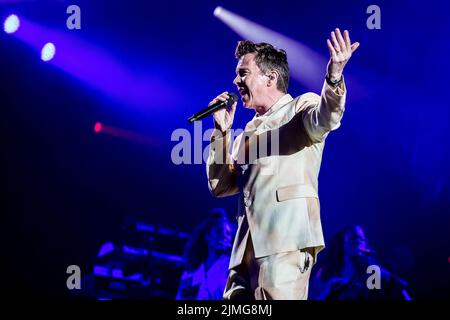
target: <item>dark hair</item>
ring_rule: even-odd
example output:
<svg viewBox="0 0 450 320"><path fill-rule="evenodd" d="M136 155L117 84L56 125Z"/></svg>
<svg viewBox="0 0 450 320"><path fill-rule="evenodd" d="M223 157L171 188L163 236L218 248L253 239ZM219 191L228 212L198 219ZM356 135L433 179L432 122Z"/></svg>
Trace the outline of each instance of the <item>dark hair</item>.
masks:
<svg viewBox="0 0 450 320"><path fill-rule="evenodd" d="M239 40L235 53L236 58L239 59L246 54L251 53L255 53L255 60L256 64L264 74L275 70L280 74L277 82L277 89L282 92L287 93L289 82L289 68L287 60L287 55L285 50L276 48L272 45L267 43L255 43L248 40L240 41Z"/></svg>
<svg viewBox="0 0 450 320"><path fill-rule="evenodd" d="M335 234L330 243L324 251L325 255L322 261L322 266L319 265L317 270L320 271L320 276L323 281L327 281L331 278L340 276L344 266L345 244L347 240L346 237L347 235L355 233L358 228L362 228L362 225L349 225L342 230Z"/></svg>
<svg viewBox="0 0 450 320"><path fill-rule="evenodd" d="M206 260L208 253L208 244L206 240L207 235L213 227L222 223L228 223L231 227L231 224L228 218L225 210L221 208L212 209L207 219L197 226L193 232L189 240L186 245L184 250L185 266L188 271L195 271L199 267L202 262Z"/></svg>

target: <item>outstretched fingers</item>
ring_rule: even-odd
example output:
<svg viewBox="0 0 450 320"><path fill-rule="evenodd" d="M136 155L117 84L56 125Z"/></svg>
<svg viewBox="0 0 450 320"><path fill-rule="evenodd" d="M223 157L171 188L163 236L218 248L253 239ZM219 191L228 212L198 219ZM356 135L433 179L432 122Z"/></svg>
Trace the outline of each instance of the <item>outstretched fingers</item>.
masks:
<svg viewBox="0 0 450 320"><path fill-rule="evenodd" d="M347 47L346 48L346 44L343 38L339 28L336 28L335 32L337 39L337 40L342 51L346 51Z"/></svg>
<svg viewBox="0 0 450 320"><path fill-rule="evenodd" d="M359 46L360 45L359 42L356 42L352 44L351 47L351 51L352 53L356 51L356 50Z"/></svg>
<svg viewBox="0 0 450 320"><path fill-rule="evenodd" d="M345 43L347 48L350 49L351 47L351 42L348 30L345 30L344 33L344 37Z"/></svg>
<svg viewBox="0 0 450 320"><path fill-rule="evenodd" d="M327 40L327 44L330 54L331 57L336 57L336 53L337 54L334 47L333 46L330 40L328 38Z"/></svg>
<svg viewBox="0 0 450 320"><path fill-rule="evenodd" d="M331 33L331 37L335 51L336 51L336 53L341 51L341 49L338 41L334 32L333 30Z"/></svg>

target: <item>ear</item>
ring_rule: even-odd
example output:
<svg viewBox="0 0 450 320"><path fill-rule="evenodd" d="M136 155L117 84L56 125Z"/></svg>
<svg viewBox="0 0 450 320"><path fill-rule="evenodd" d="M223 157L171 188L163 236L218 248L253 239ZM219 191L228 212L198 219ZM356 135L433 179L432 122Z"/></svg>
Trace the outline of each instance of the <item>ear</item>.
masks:
<svg viewBox="0 0 450 320"><path fill-rule="evenodd" d="M272 70L267 76L268 76L268 80L267 85L269 87L275 85L276 87L279 78L279 74L276 70Z"/></svg>

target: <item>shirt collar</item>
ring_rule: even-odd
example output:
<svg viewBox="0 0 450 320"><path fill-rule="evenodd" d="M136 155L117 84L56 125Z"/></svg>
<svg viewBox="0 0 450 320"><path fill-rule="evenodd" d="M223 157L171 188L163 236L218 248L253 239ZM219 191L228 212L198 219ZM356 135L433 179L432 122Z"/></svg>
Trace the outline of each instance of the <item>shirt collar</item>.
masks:
<svg viewBox="0 0 450 320"><path fill-rule="evenodd" d="M261 116L260 117L257 113L254 118L258 118L267 116L271 114L277 110L281 107L290 102L293 100L292 96L289 94L285 94L276 102L272 106L266 113Z"/></svg>
<svg viewBox="0 0 450 320"><path fill-rule="evenodd" d="M286 94L280 98L266 113L260 116L256 113L252 120L248 122L246 126L245 131L251 131L255 130L262 124L264 119L268 116L276 111L280 108L293 100L292 96L290 94Z"/></svg>

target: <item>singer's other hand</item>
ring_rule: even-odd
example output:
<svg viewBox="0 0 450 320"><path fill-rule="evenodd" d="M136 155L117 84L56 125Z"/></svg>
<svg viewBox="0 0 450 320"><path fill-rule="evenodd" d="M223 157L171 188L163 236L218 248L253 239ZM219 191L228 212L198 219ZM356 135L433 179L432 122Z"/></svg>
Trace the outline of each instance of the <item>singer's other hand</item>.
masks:
<svg viewBox="0 0 450 320"><path fill-rule="evenodd" d="M214 120L214 127L224 133L231 128L233 122L234 116L236 110L237 102L235 102L229 109L225 108L221 109L217 111L213 114ZM228 92L224 92L218 96L207 105L210 106L215 103L219 101L225 101L229 98Z"/></svg>

